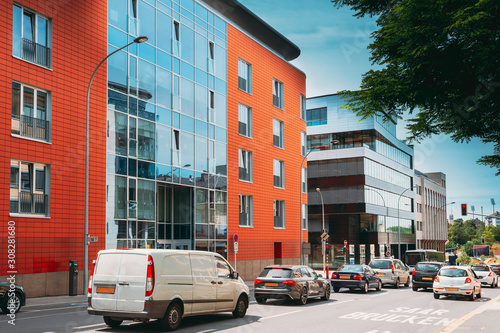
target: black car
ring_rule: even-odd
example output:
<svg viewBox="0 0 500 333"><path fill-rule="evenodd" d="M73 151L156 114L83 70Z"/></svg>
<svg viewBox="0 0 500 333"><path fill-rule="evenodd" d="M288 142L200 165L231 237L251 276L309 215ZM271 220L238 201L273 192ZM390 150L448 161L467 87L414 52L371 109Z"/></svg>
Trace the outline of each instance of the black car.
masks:
<svg viewBox="0 0 500 333"><path fill-rule="evenodd" d="M6 282L0 282L0 307L4 313L16 313L20 310L21 306L24 306L26 301L26 296L24 291L22 287L13 284L14 288L15 289L11 289L11 284Z"/></svg>
<svg viewBox="0 0 500 333"><path fill-rule="evenodd" d="M308 298L312 297L327 300L330 298L330 286L327 280L318 275L310 267L301 265L294 266L286 265L273 265L265 268L254 281L254 293L256 301L260 304L265 303L267 299L284 299L296 301L303 305L307 303Z"/></svg>
<svg viewBox="0 0 500 333"><path fill-rule="evenodd" d="M414 269L412 273L413 276L412 281L412 290L416 291L420 288L425 288L423 289L432 288L434 279L439 272L440 268L444 266L444 263L438 262L420 262L416 264Z"/></svg>
<svg viewBox="0 0 500 333"><path fill-rule="evenodd" d="M367 293L369 288L374 288L378 291L380 291L382 287L382 280L378 277L376 272L370 267L366 265L356 264L347 264L342 266L336 271L333 272L331 276L331 282L334 292L338 292L343 287L352 290L357 288L361 289L363 293Z"/></svg>

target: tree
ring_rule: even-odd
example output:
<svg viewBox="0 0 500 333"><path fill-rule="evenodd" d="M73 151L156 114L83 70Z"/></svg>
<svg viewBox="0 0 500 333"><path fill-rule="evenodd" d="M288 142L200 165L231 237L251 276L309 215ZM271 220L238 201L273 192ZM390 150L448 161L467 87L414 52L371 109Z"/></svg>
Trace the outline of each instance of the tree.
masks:
<svg viewBox="0 0 500 333"><path fill-rule="evenodd" d="M408 140L417 142L428 136L443 133L449 135L456 142L467 142L475 136L485 143L494 143L494 151L492 155L482 157L478 162L498 169L496 175L500 175L500 59L500 26L498 22L500 15L500 1L496 0L331 0L336 7L349 6L356 11L356 17L376 16L379 29L372 33L373 41L369 46L372 63L383 68L369 71L363 75L361 89L357 91L343 91L347 103L345 107L355 112L364 119L378 115L389 121L400 118L406 110L413 116L407 126L410 134Z"/></svg>
<svg viewBox="0 0 500 333"><path fill-rule="evenodd" d="M469 264L470 262L470 257L467 253L463 252L462 253L458 259L457 258L457 262L461 263L463 265Z"/></svg>
<svg viewBox="0 0 500 333"><path fill-rule="evenodd" d="M486 229L482 235L482 236L484 239L484 244L492 246L495 240L495 236L494 235L491 231L487 230Z"/></svg>

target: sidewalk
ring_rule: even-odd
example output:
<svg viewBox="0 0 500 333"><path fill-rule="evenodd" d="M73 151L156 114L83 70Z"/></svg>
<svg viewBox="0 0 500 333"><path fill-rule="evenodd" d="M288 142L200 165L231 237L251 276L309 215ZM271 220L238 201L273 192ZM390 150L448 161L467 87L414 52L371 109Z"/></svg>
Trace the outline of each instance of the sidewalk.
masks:
<svg viewBox="0 0 500 333"><path fill-rule="evenodd" d="M87 295L65 296L50 296L30 298L28 297L26 300L26 307L38 306L58 304L62 304L87 303ZM253 281L245 281L245 284L250 288L250 295L252 299L253 293L254 283Z"/></svg>

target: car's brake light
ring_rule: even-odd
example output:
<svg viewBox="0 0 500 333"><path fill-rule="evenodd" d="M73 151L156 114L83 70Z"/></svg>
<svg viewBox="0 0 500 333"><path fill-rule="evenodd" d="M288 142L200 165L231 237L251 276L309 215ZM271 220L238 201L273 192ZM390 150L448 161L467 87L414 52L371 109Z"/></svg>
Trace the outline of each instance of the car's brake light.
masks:
<svg viewBox="0 0 500 333"><path fill-rule="evenodd" d="M393 273L394 275L395 271L394 264L391 262L392 275Z"/></svg>
<svg viewBox="0 0 500 333"><path fill-rule="evenodd" d="M153 293L155 280L154 267L154 263L152 258L151 255L148 255L147 277L146 282L146 291L145 296L149 297Z"/></svg>
<svg viewBox="0 0 500 333"><path fill-rule="evenodd" d="M466 285L468 283L471 283L472 282L470 278L466 278L465 281Z"/></svg>
<svg viewBox="0 0 500 333"><path fill-rule="evenodd" d="M295 285L295 281L291 280L285 280L281 282L282 284L287 285Z"/></svg>
<svg viewBox="0 0 500 333"><path fill-rule="evenodd" d="M492 272L491 271L488 275L488 277L492 276Z"/></svg>
<svg viewBox="0 0 500 333"><path fill-rule="evenodd" d="M95 264L97 259L97 255L96 257L93 261L92 269L90 273L90 276L88 286L88 293L91 294L92 292L92 284L95 267Z"/></svg>
<svg viewBox="0 0 500 333"><path fill-rule="evenodd" d="M257 285L262 283L263 281L259 279L255 279L254 284Z"/></svg>
<svg viewBox="0 0 500 333"><path fill-rule="evenodd" d="M412 274L413 275L415 275L415 269L413 269Z"/></svg>
<svg viewBox="0 0 500 333"><path fill-rule="evenodd" d="M439 283L440 281L439 282L439 278L437 275L434 280L434 282L435 282Z"/></svg>
<svg viewBox="0 0 500 333"><path fill-rule="evenodd" d="M338 279L338 275L334 273L332 273L331 278L334 279Z"/></svg>
<svg viewBox="0 0 500 333"><path fill-rule="evenodd" d="M359 275L356 275L352 278L356 280L361 280L362 278L362 276L358 274Z"/></svg>

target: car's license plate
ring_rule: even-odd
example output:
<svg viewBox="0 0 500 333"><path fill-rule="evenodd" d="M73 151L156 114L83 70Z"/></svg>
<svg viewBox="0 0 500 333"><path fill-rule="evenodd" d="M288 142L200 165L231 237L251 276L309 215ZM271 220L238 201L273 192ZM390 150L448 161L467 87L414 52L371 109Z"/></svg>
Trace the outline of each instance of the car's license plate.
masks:
<svg viewBox="0 0 500 333"><path fill-rule="evenodd" d="M422 280L432 280L432 278L428 277L423 277Z"/></svg>
<svg viewBox="0 0 500 333"><path fill-rule="evenodd" d="M278 285L278 283L265 283L265 286L277 287Z"/></svg>
<svg viewBox="0 0 500 333"><path fill-rule="evenodd" d="M447 291L457 291L460 289L456 288L446 288Z"/></svg>
<svg viewBox="0 0 500 333"><path fill-rule="evenodd" d="M96 293L110 294L114 294L115 290L115 288L113 287L97 287L96 289Z"/></svg>
<svg viewBox="0 0 500 333"><path fill-rule="evenodd" d="M344 275L340 275L340 277L339 275L340 279L349 279L352 277Z"/></svg>
<svg viewBox="0 0 500 333"><path fill-rule="evenodd" d="M385 275L385 273L378 273L377 275L381 276Z"/></svg>

